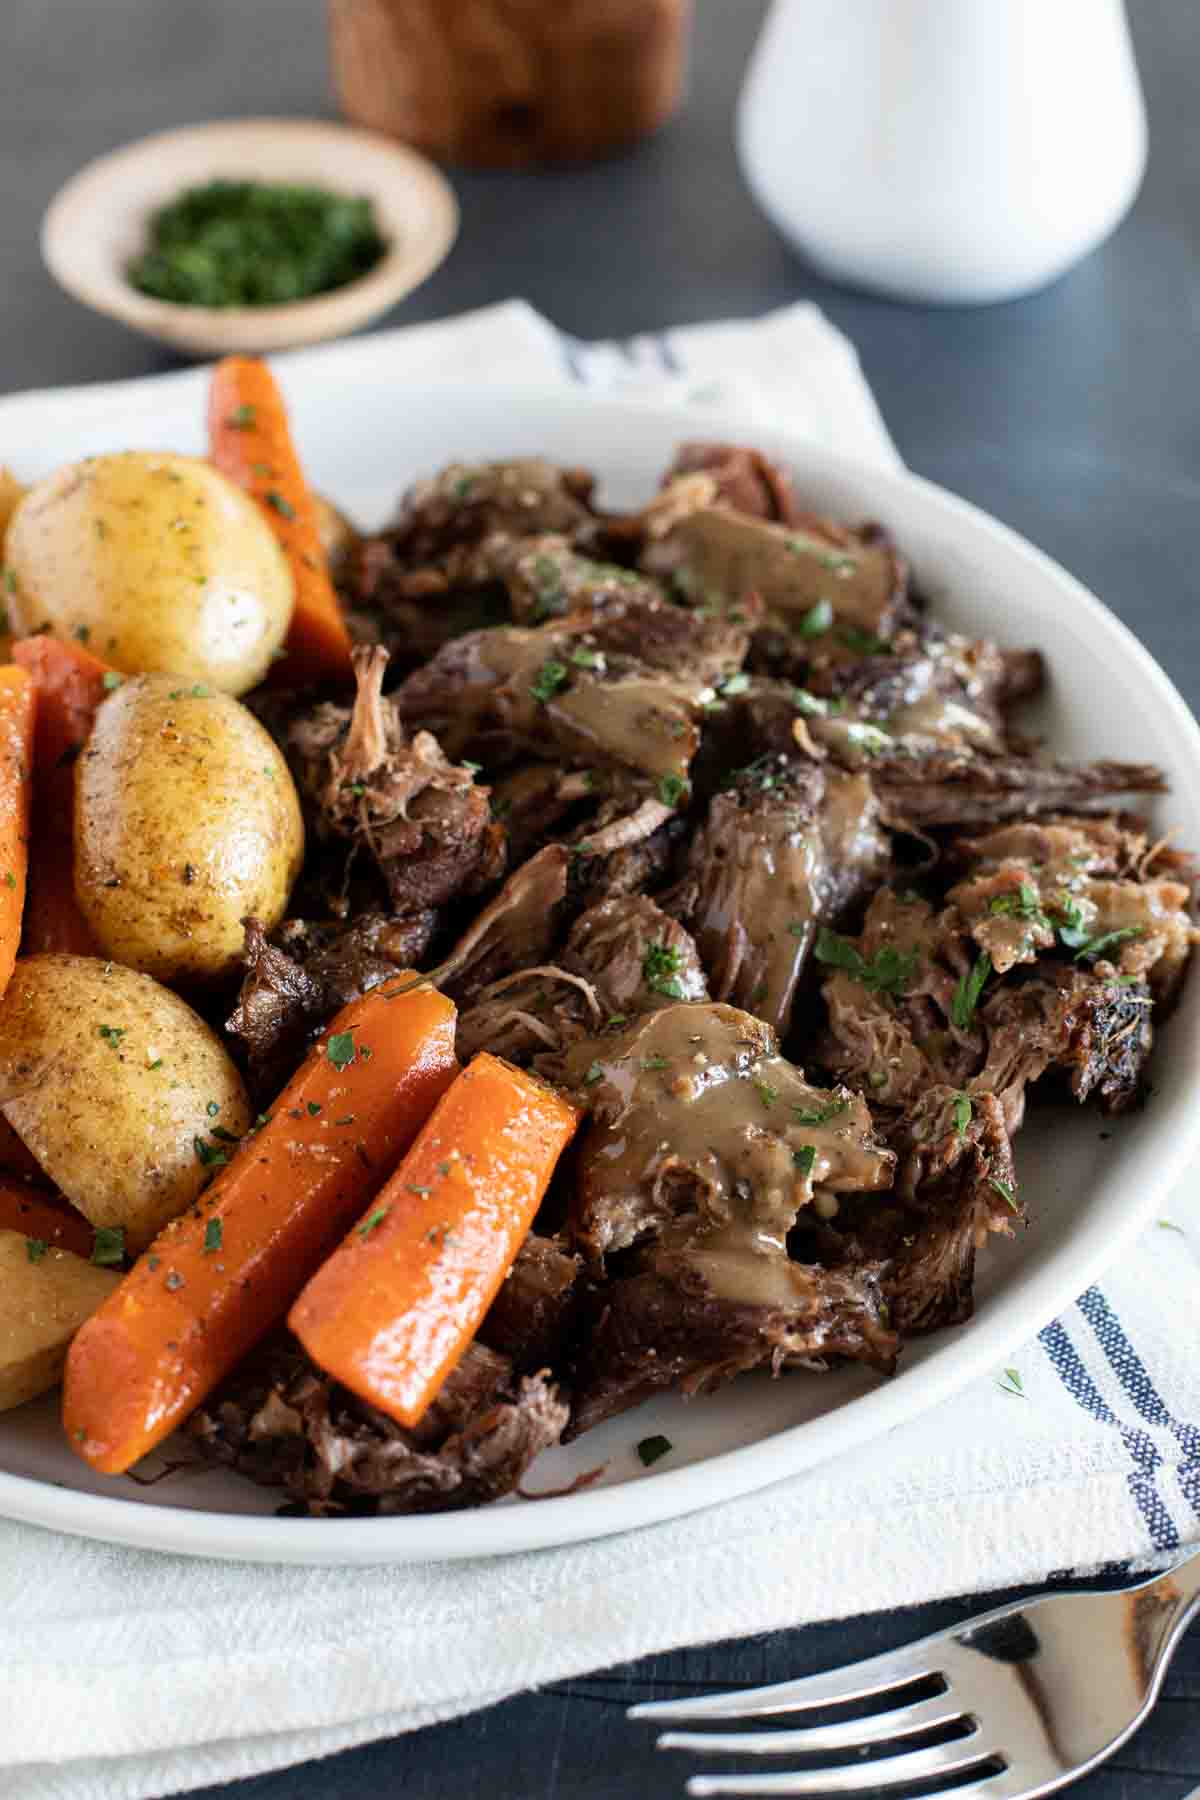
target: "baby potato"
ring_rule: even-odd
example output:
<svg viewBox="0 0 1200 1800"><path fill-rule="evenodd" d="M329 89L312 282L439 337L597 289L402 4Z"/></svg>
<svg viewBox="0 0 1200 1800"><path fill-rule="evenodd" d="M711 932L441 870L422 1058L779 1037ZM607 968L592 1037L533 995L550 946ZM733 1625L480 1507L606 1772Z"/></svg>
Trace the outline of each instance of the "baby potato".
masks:
<svg viewBox="0 0 1200 1800"><path fill-rule="evenodd" d="M75 885L78 904L98 944L116 960L169 982L217 980L238 971L243 941L242 919L253 913L270 930L282 917L305 850L300 804L286 762L269 734L239 701L198 684L182 686L171 676L147 675L126 680L102 702L87 746L76 762Z"/></svg>
<svg viewBox="0 0 1200 1800"><path fill-rule="evenodd" d="M257 505L205 461L166 453L131 451L92 457L61 469L29 490L14 510L6 538L9 605L15 631L27 633L46 627L62 638L76 637L117 669L129 673L165 671L239 695L260 682L287 635L295 589L286 559Z"/></svg>
<svg viewBox="0 0 1200 1800"><path fill-rule="evenodd" d="M61 1377L69 1344L76 1331L118 1285L121 1277L115 1270L97 1267L66 1250L44 1247L35 1261L29 1253L29 1240L20 1232L0 1229L0 1412L15 1407L55 1386Z"/></svg>
<svg viewBox="0 0 1200 1800"><path fill-rule="evenodd" d="M225 1158L250 1124L250 1108L241 1078L219 1039L184 1001L147 976L98 958L40 954L19 960L0 1006L0 1111L65 1197L97 1227L124 1228L126 1248L136 1253L197 1198L211 1166Z"/></svg>

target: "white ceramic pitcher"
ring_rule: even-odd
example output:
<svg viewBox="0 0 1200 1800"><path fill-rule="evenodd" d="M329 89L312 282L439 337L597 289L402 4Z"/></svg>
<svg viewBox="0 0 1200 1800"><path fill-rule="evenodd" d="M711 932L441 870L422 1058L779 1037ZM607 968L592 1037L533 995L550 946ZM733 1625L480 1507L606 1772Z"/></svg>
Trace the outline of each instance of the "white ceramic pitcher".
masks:
<svg viewBox="0 0 1200 1800"><path fill-rule="evenodd" d="M1017 296L1051 281L1103 240L1132 204L1145 167L1147 123L1122 0L775 0L747 72L738 115L739 152L750 189L773 222L822 272L836 279L906 300L982 304Z"/></svg>

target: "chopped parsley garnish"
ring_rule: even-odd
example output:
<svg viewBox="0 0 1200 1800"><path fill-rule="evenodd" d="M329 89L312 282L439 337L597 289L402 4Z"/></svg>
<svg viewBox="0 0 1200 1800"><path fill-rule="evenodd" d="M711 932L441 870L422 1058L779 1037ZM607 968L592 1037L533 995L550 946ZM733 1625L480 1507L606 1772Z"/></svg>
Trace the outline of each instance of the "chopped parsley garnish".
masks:
<svg viewBox="0 0 1200 1800"><path fill-rule="evenodd" d="M1181 1235L1186 1235L1183 1228L1173 1221L1165 1218L1160 1218L1157 1222L1158 1227Z"/></svg>
<svg viewBox="0 0 1200 1800"><path fill-rule="evenodd" d="M456 479L452 488L452 496L455 500L462 501L469 497L476 484L476 478L471 475L463 475Z"/></svg>
<svg viewBox="0 0 1200 1800"><path fill-rule="evenodd" d="M352 1032L334 1033L328 1041L326 1052L328 1059L338 1072L342 1072L354 1061L356 1052Z"/></svg>
<svg viewBox="0 0 1200 1800"><path fill-rule="evenodd" d="M655 1434L640 1440L636 1446L636 1452L644 1467L650 1467L673 1449L673 1445L668 1438L660 1434Z"/></svg>
<svg viewBox="0 0 1200 1800"><path fill-rule="evenodd" d="M875 725L867 722L852 721L846 724L846 736L850 743L870 755L877 755L894 746L894 741L888 732Z"/></svg>
<svg viewBox="0 0 1200 1800"><path fill-rule="evenodd" d="M1144 928L1140 926L1132 926L1118 929L1087 939L1076 949L1074 960L1094 959L1119 944L1142 935Z"/></svg>
<svg viewBox="0 0 1200 1800"><path fill-rule="evenodd" d="M589 1087L594 1085L603 1079L603 1069L599 1061L593 1060L583 1078L583 1086Z"/></svg>
<svg viewBox="0 0 1200 1800"><path fill-rule="evenodd" d="M787 928L789 934L799 939L804 939L808 934L810 927L810 921L804 920L789 921Z"/></svg>
<svg viewBox="0 0 1200 1800"><path fill-rule="evenodd" d="M812 1145L804 1145L793 1152L793 1164L802 1175L806 1177L811 1174L816 1159L816 1147Z"/></svg>
<svg viewBox="0 0 1200 1800"><path fill-rule="evenodd" d="M241 1141L238 1135L219 1125L210 1127L210 1136L225 1143L236 1144Z"/></svg>
<svg viewBox="0 0 1200 1800"><path fill-rule="evenodd" d="M205 1138L198 1135L193 1138L194 1149L198 1160L206 1167L217 1167L227 1164L228 1158L225 1153L218 1147L207 1142Z"/></svg>
<svg viewBox="0 0 1200 1800"><path fill-rule="evenodd" d="M115 1050L119 1050L122 1041L127 1032L127 1028L116 1027L105 1024L97 1027L99 1037Z"/></svg>
<svg viewBox="0 0 1200 1800"><path fill-rule="evenodd" d="M817 1126L824 1125L832 1118L848 1110L849 1102L844 1100L837 1100L818 1108L806 1108L794 1103L792 1110L798 1123L804 1125Z"/></svg>
<svg viewBox="0 0 1200 1800"><path fill-rule="evenodd" d="M244 403L237 406L231 414L227 415L225 422L226 426L239 431L253 429L256 423L256 407L252 404Z"/></svg>
<svg viewBox="0 0 1200 1800"><path fill-rule="evenodd" d="M667 774L661 777L658 786L659 797L663 804L672 807L677 807L687 794L688 786L687 781L675 774Z"/></svg>
<svg viewBox="0 0 1200 1800"><path fill-rule="evenodd" d="M86 645L90 638L90 627L85 624L79 624L74 629L73 634L77 641Z"/></svg>
<svg viewBox="0 0 1200 1800"><path fill-rule="evenodd" d="M997 1194L1001 1197L1014 1213L1019 1213L1020 1209L1012 1189L1006 1182L992 1176L989 1180L989 1184Z"/></svg>
<svg viewBox="0 0 1200 1800"><path fill-rule="evenodd" d="M756 1079L753 1084L764 1106L769 1107L773 1105L778 1097L778 1090L764 1079Z"/></svg>
<svg viewBox="0 0 1200 1800"><path fill-rule="evenodd" d="M994 915L1015 917L1048 928L1050 923L1041 907L1038 892L1032 884L1022 880L1016 893L998 896L991 901L989 910Z"/></svg>
<svg viewBox="0 0 1200 1800"><path fill-rule="evenodd" d="M125 1255L125 1231L123 1227L109 1228L100 1227L96 1231L90 1262L98 1266L109 1266L121 1263Z"/></svg>
<svg viewBox="0 0 1200 1800"><path fill-rule="evenodd" d="M432 1187L413 1184L407 1184L407 1191L419 1197L428 1197L432 1192Z"/></svg>
<svg viewBox="0 0 1200 1800"><path fill-rule="evenodd" d="M12 871L6 871L4 877L5 885L14 890L17 885L16 877Z"/></svg>
<svg viewBox="0 0 1200 1800"><path fill-rule="evenodd" d="M122 674L114 670L106 670L102 677L102 687L109 692L122 685L124 678Z"/></svg>
<svg viewBox="0 0 1200 1800"><path fill-rule="evenodd" d="M3 571L3 584L6 591L10 594L16 594L18 585L15 571L6 566Z"/></svg>
<svg viewBox="0 0 1200 1800"><path fill-rule="evenodd" d="M964 1135L973 1118L973 1107L970 1097L965 1093L958 1093L955 1098L953 1105L953 1115L956 1130L959 1136Z"/></svg>
<svg viewBox="0 0 1200 1800"><path fill-rule="evenodd" d="M734 696L746 692L750 684L750 676L744 672L737 672L718 682L717 687L719 693L725 697Z"/></svg>
<svg viewBox="0 0 1200 1800"><path fill-rule="evenodd" d="M670 1064L666 1056L656 1055L642 1060L641 1066L644 1071L655 1071L667 1068Z"/></svg>
<svg viewBox="0 0 1200 1800"><path fill-rule="evenodd" d="M1004 1372L1004 1380L997 1380L996 1384L1001 1391L1016 1397L1027 1398L1023 1388L1023 1383L1018 1371L1014 1368L1006 1368Z"/></svg>
<svg viewBox="0 0 1200 1800"><path fill-rule="evenodd" d="M203 1245L203 1254L212 1254L221 1250L223 1239L223 1221L218 1217L211 1217L206 1224Z"/></svg>
<svg viewBox="0 0 1200 1800"><path fill-rule="evenodd" d="M795 688L792 694L793 705L805 717L823 717L842 712L845 703L839 698L826 698L815 695L803 688Z"/></svg>
<svg viewBox="0 0 1200 1800"><path fill-rule="evenodd" d="M156 1071L162 1068L164 1059L160 1056L148 1061L147 1068L151 1071Z"/></svg>
<svg viewBox="0 0 1200 1800"><path fill-rule="evenodd" d="M846 623L839 627L838 635L842 643L858 654L866 656L888 654L891 650L891 645L885 640L854 625Z"/></svg>
<svg viewBox="0 0 1200 1800"><path fill-rule="evenodd" d="M819 553L816 558L823 568L842 577L847 577L857 570L858 564L855 558L843 553Z"/></svg>
<svg viewBox="0 0 1200 1800"><path fill-rule="evenodd" d="M570 661L576 666L587 669L604 668L604 658L603 654L582 644L570 652Z"/></svg>
<svg viewBox="0 0 1200 1800"><path fill-rule="evenodd" d="M306 1109L310 1117L314 1117L318 1116L322 1110L321 1104L313 1101L308 1101Z"/></svg>
<svg viewBox="0 0 1200 1800"><path fill-rule="evenodd" d="M266 501L279 515L288 520L294 519L296 515L294 506L286 497L275 490L269 490L265 497Z"/></svg>
<svg viewBox="0 0 1200 1800"><path fill-rule="evenodd" d="M552 659L543 664L529 690L532 698L540 704L546 704L568 679L568 668L563 662Z"/></svg>
<svg viewBox="0 0 1200 1800"><path fill-rule="evenodd" d="M36 1264L43 1259L49 1247L48 1241L44 1239L31 1237L26 1239L26 1251L29 1262Z"/></svg>
<svg viewBox="0 0 1200 1800"><path fill-rule="evenodd" d="M384 1222L390 1210L389 1206L385 1205L375 1209L368 1216L357 1228L359 1237L365 1240Z"/></svg>
<svg viewBox="0 0 1200 1800"><path fill-rule="evenodd" d="M211 1118L215 1118L220 1112L220 1104L214 1100L210 1100L206 1105L206 1113Z"/></svg>
<svg viewBox="0 0 1200 1800"><path fill-rule="evenodd" d="M904 952L889 944L883 945L869 963L848 939L822 925L818 932L815 950L817 960L848 972L871 991L898 997L904 993L915 975L920 960L916 951Z"/></svg>
<svg viewBox="0 0 1200 1800"><path fill-rule="evenodd" d="M991 956L985 951L976 960L971 970L963 975L956 986L951 1002L951 1019L956 1028L964 1031L971 1028L976 1007L984 986L992 971Z"/></svg>
<svg viewBox="0 0 1200 1800"><path fill-rule="evenodd" d="M648 945L643 959L642 972L644 984L650 990L676 1000L684 999L684 988L677 978L682 962L682 954L678 948L661 941L654 941Z"/></svg>
<svg viewBox="0 0 1200 1800"><path fill-rule="evenodd" d="M803 637L814 637L827 633L833 624L834 614L832 603L828 598L821 598L800 617L796 625L797 633Z"/></svg>

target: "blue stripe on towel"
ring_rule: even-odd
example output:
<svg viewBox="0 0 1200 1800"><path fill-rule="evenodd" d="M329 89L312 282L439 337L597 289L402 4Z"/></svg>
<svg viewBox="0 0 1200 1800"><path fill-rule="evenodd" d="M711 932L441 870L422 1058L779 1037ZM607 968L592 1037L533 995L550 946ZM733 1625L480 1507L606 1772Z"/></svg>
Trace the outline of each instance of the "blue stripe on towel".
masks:
<svg viewBox="0 0 1200 1800"><path fill-rule="evenodd" d="M1099 1421L1116 1428L1135 1465L1127 1477L1130 1493L1145 1519L1155 1550L1174 1551L1180 1544L1179 1533L1157 1489L1156 1474L1165 1461L1153 1441L1144 1431L1122 1423L1100 1395L1061 1322L1056 1321L1039 1333L1039 1340L1065 1387L1081 1407Z"/></svg>
<svg viewBox="0 0 1200 1800"><path fill-rule="evenodd" d="M1140 1414L1149 1424L1169 1430L1185 1452L1186 1460L1176 1469L1180 1486L1193 1510L1200 1516L1200 1428L1177 1421L1159 1395L1150 1376L1103 1293L1094 1286L1079 1301L1079 1308L1091 1326L1112 1368Z"/></svg>

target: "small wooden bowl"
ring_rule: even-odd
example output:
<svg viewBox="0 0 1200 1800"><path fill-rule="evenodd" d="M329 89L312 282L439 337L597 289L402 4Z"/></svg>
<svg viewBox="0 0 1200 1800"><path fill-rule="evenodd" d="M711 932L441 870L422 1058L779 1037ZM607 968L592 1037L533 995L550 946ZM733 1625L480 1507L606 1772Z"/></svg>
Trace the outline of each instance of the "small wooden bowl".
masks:
<svg viewBox="0 0 1200 1800"><path fill-rule="evenodd" d="M182 351L203 356L242 351L272 351L339 337L373 320L413 290L443 261L457 234L459 213L454 194L444 177L422 155L377 134L331 123L289 119L254 119L198 125L157 134L95 160L69 180L51 202L41 226L43 260L63 288L84 303ZM275 306L211 308L167 302L138 292L129 282L124 270L147 242L149 215L187 188L220 178L309 184L369 198L388 249L372 270L346 286L315 297Z"/></svg>

